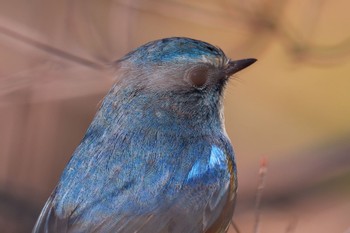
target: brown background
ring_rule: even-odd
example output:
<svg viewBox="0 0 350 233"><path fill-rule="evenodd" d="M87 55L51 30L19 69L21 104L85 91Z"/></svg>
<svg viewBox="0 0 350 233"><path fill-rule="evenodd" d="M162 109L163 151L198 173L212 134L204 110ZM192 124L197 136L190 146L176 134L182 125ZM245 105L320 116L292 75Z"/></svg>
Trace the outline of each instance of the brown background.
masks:
<svg viewBox="0 0 350 233"><path fill-rule="evenodd" d="M147 0L142 1L112 0L57 1L51 0L0 0L0 232L29 232L46 199L55 185L63 168L84 134L97 109L98 104L113 82L113 75L105 65L140 45L151 40L172 36L185 36L203 40L219 46L233 59L256 57L259 61L251 67L236 75L227 88L225 102L226 128L236 150L239 173L239 196L234 220L243 233L252 232L254 221L254 202L258 178L259 162L263 155L268 159L268 168L261 209L261 232L345 232L350 230L350 28L349 1L296 0L200 1L169 0L165 1Z"/></svg>

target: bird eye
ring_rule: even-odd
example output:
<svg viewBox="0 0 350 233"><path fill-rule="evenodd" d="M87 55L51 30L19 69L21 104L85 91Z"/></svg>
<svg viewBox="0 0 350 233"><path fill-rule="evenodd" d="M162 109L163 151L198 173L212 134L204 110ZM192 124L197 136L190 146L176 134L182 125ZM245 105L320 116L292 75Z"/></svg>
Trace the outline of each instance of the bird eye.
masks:
<svg viewBox="0 0 350 233"><path fill-rule="evenodd" d="M196 66L189 70L189 71L186 76L189 81L191 85L198 89L202 89L205 87L208 80L208 67L204 66Z"/></svg>

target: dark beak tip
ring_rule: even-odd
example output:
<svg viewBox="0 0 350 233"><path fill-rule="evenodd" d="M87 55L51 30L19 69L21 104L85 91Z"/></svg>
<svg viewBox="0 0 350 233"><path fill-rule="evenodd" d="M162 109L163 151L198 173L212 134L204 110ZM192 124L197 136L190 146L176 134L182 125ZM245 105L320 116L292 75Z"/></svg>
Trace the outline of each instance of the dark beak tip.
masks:
<svg viewBox="0 0 350 233"><path fill-rule="evenodd" d="M245 59L239 60L229 62L229 66L227 70L227 74L230 75L231 75L251 65L257 61L257 59L253 58L249 58Z"/></svg>
<svg viewBox="0 0 350 233"><path fill-rule="evenodd" d="M257 61L257 59L253 58L247 58L249 59L244 59L248 65L246 66L249 66Z"/></svg>
<svg viewBox="0 0 350 233"><path fill-rule="evenodd" d="M234 62L236 67L240 70L241 70L251 65L257 61L257 59L253 58L247 58L249 59L245 59L234 61L232 62Z"/></svg>

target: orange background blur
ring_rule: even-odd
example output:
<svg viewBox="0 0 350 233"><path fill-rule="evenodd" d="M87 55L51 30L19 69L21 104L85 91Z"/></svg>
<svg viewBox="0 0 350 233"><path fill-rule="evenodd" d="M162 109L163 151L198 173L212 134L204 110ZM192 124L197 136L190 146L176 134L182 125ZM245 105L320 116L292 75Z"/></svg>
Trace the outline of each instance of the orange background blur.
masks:
<svg viewBox="0 0 350 233"><path fill-rule="evenodd" d="M262 233L285 232L335 232L344 233L350 230L350 2L345 0L332 1L316 0L257 0L241 1L237 0L203 1L168 0L164 1L148 0L61 1L47 0L0 0L0 232L30 232L33 225L44 203L58 180L63 168L83 136L97 109L98 104L113 83L113 75L106 64L119 58L129 51L151 40L173 36L184 36L204 40L220 47L233 59L256 57L258 62L235 76L227 87L225 98L226 128L235 148L239 175L239 191L234 221L243 233L252 232L254 223L255 201L260 159L264 156L268 161L268 168L262 197L260 229Z"/></svg>

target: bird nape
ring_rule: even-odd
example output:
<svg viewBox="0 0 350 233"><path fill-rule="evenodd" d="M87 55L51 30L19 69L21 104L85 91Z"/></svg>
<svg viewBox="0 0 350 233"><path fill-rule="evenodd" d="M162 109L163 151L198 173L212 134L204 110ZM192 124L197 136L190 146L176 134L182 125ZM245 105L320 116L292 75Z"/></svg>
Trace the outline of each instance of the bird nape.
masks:
<svg viewBox="0 0 350 233"><path fill-rule="evenodd" d="M233 214L237 185L235 158L233 148L224 128L222 110L222 99L224 87L231 75L254 63L257 59L229 60L221 49L205 42L184 37L173 37L150 42L129 53L115 63L116 73L116 82L104 99L102 104L80 144L75 151L63 172L58 184L47 201L32 232L125 232L156 233L164 232L179 233L226 232Z"/></svg>

